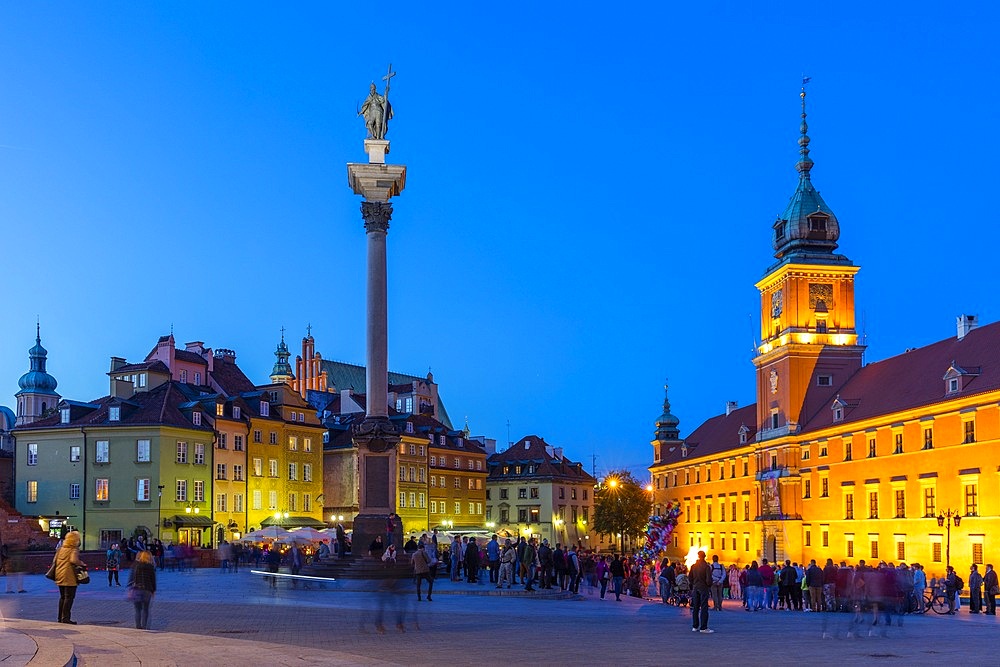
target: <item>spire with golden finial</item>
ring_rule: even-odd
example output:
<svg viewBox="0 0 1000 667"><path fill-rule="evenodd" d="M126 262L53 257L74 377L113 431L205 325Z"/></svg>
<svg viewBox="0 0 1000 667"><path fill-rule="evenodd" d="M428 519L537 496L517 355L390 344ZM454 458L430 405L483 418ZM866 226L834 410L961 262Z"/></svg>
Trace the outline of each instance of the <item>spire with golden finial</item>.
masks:
<svg viewBox="0 0 1000 667"><path fill-rule="evenodd" d="M796 165L797 170L803 178L808 178L813 162L809 156L810 151L808 147L810 139L807 133L808 129L806 107L806 86L812 77L803 77L800 95L801 101L801 111L800 138L798 139L800 158Z"/></svg>

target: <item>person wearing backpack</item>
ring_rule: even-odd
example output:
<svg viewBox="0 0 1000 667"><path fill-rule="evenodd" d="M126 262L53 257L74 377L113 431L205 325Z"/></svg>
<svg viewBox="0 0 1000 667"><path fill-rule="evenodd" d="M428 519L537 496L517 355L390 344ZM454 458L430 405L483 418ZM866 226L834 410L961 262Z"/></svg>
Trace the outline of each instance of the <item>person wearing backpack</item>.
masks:
<svg viewBox="0 0 1000 667"><path fill-rule="evenodd" d="M956 607L955 600L964 586L964 582L960 576L958 576L953 567L949 565L946 569L947 572L945 580L945 595L949 610L947 613L953 616L956 612Z"/></svg>
<svg viewBox="0 0 1000 667"><path fill-rule="evenodd" d="M711 585L710 589L713 608L716 611L721 611L722 607L722 599L723 583L726 578L726 571L723 565L719 563L719 559L717 555L713 555L710 568L711 576Z"/></svg>

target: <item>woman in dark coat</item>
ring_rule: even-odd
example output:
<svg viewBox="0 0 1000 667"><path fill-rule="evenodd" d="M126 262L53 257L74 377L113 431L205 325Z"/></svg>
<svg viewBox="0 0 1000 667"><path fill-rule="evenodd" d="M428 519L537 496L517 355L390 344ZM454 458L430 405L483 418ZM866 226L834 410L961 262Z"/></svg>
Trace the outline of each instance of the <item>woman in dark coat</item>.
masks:
<svg viewBox="0 0 1000 667"><path fill-rule="evenodd" d="M465 552L465 564L468 583L476 583L479 568L480 552L475 538L470 537Z"/></svg>
<svg viewBox="0 0 1000 667"><path fill-rule="evenodd" d="M135 612L135 628L140 629L148 629L149 612L152 599L156 591L156 571L152 554L148 551L140 551L136 556L135 561L131 569L128 584L130 598L134 604Z"/></svg>

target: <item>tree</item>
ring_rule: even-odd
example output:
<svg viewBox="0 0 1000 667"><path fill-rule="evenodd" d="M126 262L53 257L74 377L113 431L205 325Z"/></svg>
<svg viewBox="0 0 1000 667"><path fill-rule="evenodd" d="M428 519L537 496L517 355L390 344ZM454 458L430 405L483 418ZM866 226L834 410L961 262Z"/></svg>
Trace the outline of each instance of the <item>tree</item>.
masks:
<svg viewBox="0 0 1000 667"><path fill-rule="evenodd" d="M645 531L652 507L651 496L627 470L614 470L607 475L595 491L595 509L594 528L596 532L603 534L621 534L620 548L624 551L624 536L629 535L637 535Z"/></svg>

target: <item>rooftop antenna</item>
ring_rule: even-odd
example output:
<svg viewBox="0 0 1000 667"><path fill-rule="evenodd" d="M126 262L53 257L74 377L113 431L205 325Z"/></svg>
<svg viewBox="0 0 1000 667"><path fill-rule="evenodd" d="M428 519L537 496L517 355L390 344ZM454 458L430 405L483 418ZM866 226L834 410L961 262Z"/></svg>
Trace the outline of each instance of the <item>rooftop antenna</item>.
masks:
<svg viewBox="0 0 1000 667"><path fill-rule="evenodd" d="M592 464L593 476L596 480L597 478L597 468L596 466L597 456L594 452L594 454L592 454Z"/></svg>
<svg viewBox="0 0 1000 667"><path fill-rule="evenodd" d="M507 429L507 446L508 448L512 446L512 442L510 436L510 420L508 419L506 423Z"/></svg>

